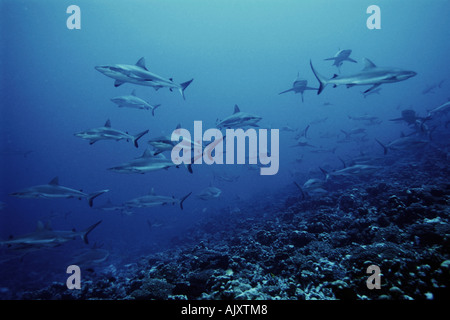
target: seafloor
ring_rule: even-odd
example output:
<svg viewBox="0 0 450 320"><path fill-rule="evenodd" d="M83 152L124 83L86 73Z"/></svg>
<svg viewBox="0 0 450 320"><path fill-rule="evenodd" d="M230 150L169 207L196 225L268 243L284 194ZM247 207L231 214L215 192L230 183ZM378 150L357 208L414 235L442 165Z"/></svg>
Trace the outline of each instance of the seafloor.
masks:
<svg viewBox="0 0 450 320"><path fill-rule="evenodd" d="M435 299L450 299L450 183L448 178L450 173L448 153L430 146L424 152L402 155L388 155L378 163L382 168L370 177L332 177L326 186L330 193L316 197L302 196L293 183L271 195L257 196L238 212L218 212L206 219L199 221L188 233L173 239L172 249L154 254L137 257L135 262L122 267L111 264L100 270L86 274L81 290L68 290L65 283L55 283L42 289L14 296L18 299L155 299L160 300L183 299L300 299L365 299L370 300ZM374 264L381 268L381 289L368 289L366 283L368 278L367 267Z"/></svg>

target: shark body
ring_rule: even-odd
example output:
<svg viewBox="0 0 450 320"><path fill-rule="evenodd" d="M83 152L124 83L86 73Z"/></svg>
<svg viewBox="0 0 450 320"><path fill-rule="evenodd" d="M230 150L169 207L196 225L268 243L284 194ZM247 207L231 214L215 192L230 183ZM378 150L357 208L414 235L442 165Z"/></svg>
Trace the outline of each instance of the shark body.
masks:
<svg viewBox="0 0 450 320"><path fill-rule="evenodd" d="M89 194L83 192L78 190L62 186L59 185L58 177L54 177L48 184L29 187L16 192L9 194L21 198L30 198L35 199L40 198L44 199L67 198L87 198L90 207L94 206L93 205L93 200L97 197L110 190L103 190Z"/></svg>
<svg viewBox="0 0 450 320"><path fill-rule="evenodd" d="M117 141L124 140L130 141L131 140L136 148L138 147L138 140L149 131L149 129L135 135L131 135L125 132L112 128L110 120L108 119L103 127L91 129L73 134L76 136L88 140L91 145L98 141L103 140L113 140Z"/></svg>
<svg viewBox="0 0 450 320"><path fill-rule="evenodd" d="M317 94L320 94L328 84L332 84L335 87L339 85L345 85L349 88L358 85L368 85L372 86L363 93L367 93L377 88L382 84L388 83L392 83L406 80L416 75L417 73L413 71L409 71L395 68L377 67L373 62L366 58L363 59L365 66L360 72L347 76L335 74L332 78L328 79L317 72L310 61L310 65L313 72L320 84L319 89Z"/></svg>
<svg viewBox="0 0 450 320"><path fill-rule="evenodd" d="M134 65L120 64L97 66L95 68L96 70L109 77L115 79L114 87L120 86L124 83L130 83L139 85L152 87L156 90L163 88L167 88L171 91L175 89L179 91L184 100L185 98L184 91L194 79L192 79L183 83L176 83L170 78L168 79L160 76L149 71L146 66L144 56Z"/></svg>

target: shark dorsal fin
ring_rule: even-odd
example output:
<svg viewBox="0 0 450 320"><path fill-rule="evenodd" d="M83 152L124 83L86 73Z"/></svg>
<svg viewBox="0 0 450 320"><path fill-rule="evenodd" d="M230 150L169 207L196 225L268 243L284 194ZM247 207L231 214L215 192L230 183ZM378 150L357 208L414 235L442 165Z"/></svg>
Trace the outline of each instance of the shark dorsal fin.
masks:
<svg viewBox="0 0 450 320"><path fill-rule="evenodd" d="M57 180L59 180L58 176L54 177L49 183L51 185L59 185L59 181Z"/></svg>
<svg viewBox="0 0 450 320"><path fill-rule="evenodd" d="M147 148L144 152L142 156L142 158L148 158L153 156L153 154L151 150Z"/></svg>
<svg viewBox="0 0 450 320"><path fill-rule="evenodd" d="M108 119L105 124L104 127L111 128L111 123L109 119Z"/></svg>
<svg viewBox="0 0 450 320"><path fill-rule="evenodd" d="M136 66L140 67L148 71L145 65L145 58L143 57L141 58L140 58L136 64Z"/></svg>
<svg viewBox="0 0 450 320"><path fill-rule="evenodd" d="M131 93L132 96L136 96L135 89L133 89L133 91Z"/></svg>
<svg viewBox="0 0 450 320"><path fill-rule="evenodd" d="M181 124L179 123L176 127L176 129L180 129L181 128Z"/></svg>
<svg viewBox="0 0 450 320"><path fill-rule="evenodd" d="M151 195L155 195L154 188L152 187L149 193Z"/></svg>
<svg viewBox="0 0 450 320"><path fill-rule="evenodd" d="M366 58L363 58L364 65L364 69L362 70L367 70L369 69L376 68L376 65L370 60Z"/></svg>
<svg viewBox="0 0 450 320"><path fill-rule="evenodd" d="M331 79L337 78L339 76L336 74L335 73Z"/></svg>
<svg viewBox="0 0 450 320"><path fill-rule="evenodd" d="M237 104L234 106L234 113L232 114L235 114L239 112L240 112L240 110Z"/></svg>

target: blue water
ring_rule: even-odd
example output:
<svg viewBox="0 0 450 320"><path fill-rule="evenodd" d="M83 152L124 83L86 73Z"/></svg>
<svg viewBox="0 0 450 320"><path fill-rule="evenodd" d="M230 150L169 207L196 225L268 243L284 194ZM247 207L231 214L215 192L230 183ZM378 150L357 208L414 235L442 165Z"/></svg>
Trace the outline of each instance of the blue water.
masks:
<svg viewBox="0 0 450 320"><path fill-rule="evenodd" d="M90 246L95 243L110 252L110 263L118 266L136 261L140 256L172 247L174 238L193 228L203 218L219 212L226 214L240 206L264 199L296 181L303 183L309 177L321 177L318 166L336 170L343 166L338 156L346 161L362 153L381 156L384 152L374 138L387 143L412 130L406 124L388 121L399 117L403 109L413 109L420 117L448 100L450 87L448 58L450 33L449 1L180 1L62 1L2 0L1 5L1 62L0 165L1 171L0 200L5 206L0 212L0 240L32 232L39 221L50 221L53 230L81 230L100 220L101 224L89 235ZM286 125L302 131L309 123L310 143L325 148L337 148L335 153L314 154L306 147L291 147L295 142L293 132L280 131L280 168L275 176L263 176L243 165L196 165L192 175L183 167L141 174L122 174L105 170L142 155L150 138L170 134L178 123L192 132L194 120L202 120L204 129L215 127L216 120L230 116L236 103L242 111L261 116L260 128L279 129ZM303 103L299 94L277 94L290 88L298 72L313 88L319 85L308 64L311 59L317 70L328 78L339 71L327 59L341 49L352 49L351 57L359 63L344 62L341 68L342 75L362 70L362 58L367 57L379 66L392 66L417 72L417 76L401 82L382 85L380 93L364 97L360 92L370 87L334 88L329 84L319 96L315 91L305 91ZM19 259L10 259L10 252L2 246L2 273L0 287L18 291L38 288L54 281L66 281L65 269L75 251L87 247L79 238L58 248L34 252ZM157 194L181 197L192 191L182 210L176 205L134 210L133 215L99 211L89 207L85 199L22 199L8 195L23 188L47 183L56 175L61 185L89 193L104 189L111 190L94 200L94 207L105 204L108 199L117 204L148 193L153 187ZM179 93L126 83L116 88L113 80L95 70L94 66L110 64L135 64L143 56L149 70L178 83L195 79L185 92L186 101ZM149 129L137 149L129 142L100 141L94 144L74 136L76 132L103 126L109 118L113 128L134 133ZM109 100L113 97L130 94L134 88L137 95L153 104L161 104L153 117L150 111L119 108ZM367 129L366 141L341 144L336 142L347 130L362 126ZM370 30L366 27L367 7L376 3L381 9L381 30ZM67 6L77 4L81 10L81 30L69 30L66 26ZM212 183L223 191L219 199L207 201L195 198L195 194ZM367 126L347 117L369 114L384 120L380 125ZM236 182L213 182L214 172L240 176ZM441 87L428 94L421 93L425 87L445 80ZM434 140L449 136L441 125ZM340 137L319 138L328 133ZM159 226L149 230L148 221ZM325 117L325 122L310 124ZM301 164L294 160L303 156Z"/></svg>

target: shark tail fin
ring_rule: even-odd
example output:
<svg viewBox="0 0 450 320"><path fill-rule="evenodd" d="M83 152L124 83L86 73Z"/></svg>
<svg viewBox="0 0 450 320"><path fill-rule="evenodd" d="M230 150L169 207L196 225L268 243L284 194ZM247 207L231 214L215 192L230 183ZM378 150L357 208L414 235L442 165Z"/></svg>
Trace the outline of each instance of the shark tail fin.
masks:
<svg viewBox="0 0 450 320"><path fill-rule="evenodd" d="M153 106L152 111L152 116L156 115L154 114L155 110L156 109L160 106L162 105L160 104L156 104L158 105Z"/></svg>
<svg viewBox="0 0 450 320"><path fill-rule="evenodd" d="M149 132L148 128L147 130L146 130L142 132L137 134L138 135L133 136L133 143L136 148L138 148L138 140L143 136Z"/></svg>
<svg viewBox="0 0 450 320"><path fill-rule="evenodd" d="M181 86L179 90L184 100L185 100L184 90L190 85L193 80L193 79L190 80L180 84L180 86Z"/></svg>
<svg viewBox="0 0 450 320"><path fill-rule="evenodd" d="M104 190L103 190L89 194L88 198L89 206L92 207L93 205L93 200L97 197L109 191L108 189Z"/></svg>
<svg viewBox="0 0 450 320"><path fill-rule="evenodd" d="M312 62L310 59L310 65L313 72L315 76L319 82L319 88L317 94L319 95L323 90L327 84L327 79L323 77L323 76L318 73L317 73L312 64Z"/></svg>
<svg viewBox="0 0 450 320"><path fill-rule="evenodd" d="M83 232L81 236L81 237L85 244L90 244L88 243L88 239L87 237L90 232L102 222L102 220L101 220L96 223L92 225L85 230Z"/></svg>
<svg viewBox="0 0 450 320"><path fill-rule="evenodd" d="M183 211L183 203L192 193L191 191L190 193L183 197L180 202L180 207Z"/></svg>
<svg viewBox="0 0 450 320"><path fill-rule="evenodd" d="M382 143L377 139L375 138L376 141L383 147L384 151L384 155L386 155L388 152L388 148Z"/></svg>

